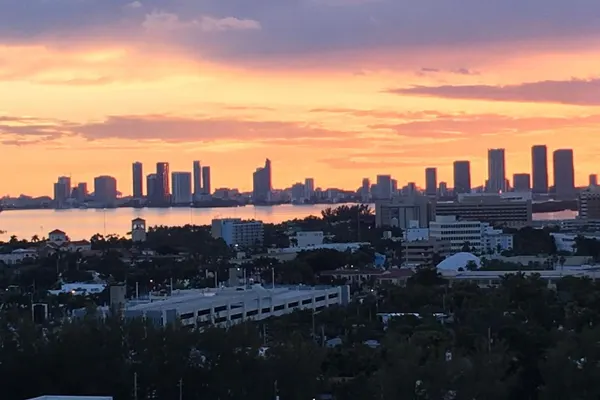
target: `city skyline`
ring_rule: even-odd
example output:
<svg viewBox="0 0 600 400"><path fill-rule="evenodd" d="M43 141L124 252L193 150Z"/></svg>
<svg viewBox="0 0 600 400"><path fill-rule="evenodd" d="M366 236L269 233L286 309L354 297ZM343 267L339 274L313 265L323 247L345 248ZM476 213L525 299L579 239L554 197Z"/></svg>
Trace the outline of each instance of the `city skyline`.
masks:
<svg viewBox="0 0 600 400"><path fill-rule="evenodd" d="M236 186L245 191L251 190L252 177L238 171L252 171L267 157L277 166L272 186L281 187L311 175L319 185L355 188L362 177L388 174L424 185L423 167L437 165L437 181L452 182L452 161L470 159L473 185L485 184L488 148L506 148L506 176L529 171L531 145L545 143L549 149L573 148L576 155L576 185L586 185L589 173L595 173L600 144L595 139L600 128L600 80L596 69L600 59L600 27L594 17L600 13L600 3L578 0L582 4L534 0L523 6L497 1L483 3L471 0L452 6L441 0L427 0L427 14L417 2L354 0L301 0L285 2L275 7L265 0L258 0L254 8L239 0L195 2L143 1L88 1L34 2L26 6L0 0L6 11L0 14L0 105L0 169L19 173L3 174L0 194L45 195L58 175L72 176L90 184L95 176L108 175L128 183L131 159L148 165L170 159L172 171L185 170L197 158L213 168L213 186ZM130 187L119 188L130 195Z"/></svg>

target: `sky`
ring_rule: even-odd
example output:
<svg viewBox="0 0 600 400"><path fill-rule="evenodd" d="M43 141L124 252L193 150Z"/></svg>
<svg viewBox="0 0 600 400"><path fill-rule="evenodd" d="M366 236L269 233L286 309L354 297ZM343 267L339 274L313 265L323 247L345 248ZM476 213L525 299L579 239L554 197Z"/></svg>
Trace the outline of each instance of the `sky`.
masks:
<svg viewBox="0 0 600 400"><path fill-rule="evenodd" d="M507 174L531 171L530 146L545 143L549 149L574 148L577 184L586 184L588 174L599 172L600 135L600 2L596 0L416 0L30 0L26 1L0 0L0 171L0 194L52 195L52 185L60 175L71 175L74 182L92 182L95 175L115 175L122 194L131 194L131 162L144 162L144 174L152 173L156 162L170 161L172 171L191 171L193 159L211 166L213 187L234 187L251 190L253 169L272 159L274 187L283 188L312 176L319 187L359 188L362 178L391 173L401 185L411 180L423 186L425 167L438 167L438 179L452 184L452 161L471 159L473 185L483 184L487 173L487 148L506 148Z"/></svg>

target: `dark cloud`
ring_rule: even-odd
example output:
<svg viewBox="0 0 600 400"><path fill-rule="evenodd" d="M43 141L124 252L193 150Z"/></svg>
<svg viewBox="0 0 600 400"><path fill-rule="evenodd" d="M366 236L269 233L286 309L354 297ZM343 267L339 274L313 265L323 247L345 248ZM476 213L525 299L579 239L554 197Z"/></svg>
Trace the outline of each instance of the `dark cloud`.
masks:
<svg viewBox="0 0 600 400"><path fill-rule="evenodd" d="M401 50L409 48L440 47L457 47L473 44L506 43L519 43L526 40L544 40L549 43L598 37L600 33L600 3L596 0L488 0L462 0L458 2L443 0L253 0L206 0L202 1L184 0L30 0L26 1L0 0L0 37L4 43L54 40L59 45L104 40L120 41L146 38L149 16L163 28L178 26L191 28L184 30L170 29L164 39L185 47L191 53L216 58L260 60L274 56L288 57L302 53L323 53L338 50L370 49L376 47ZM249 31L240 35L239 28Z"/></svg>
<svg viewBox="0 0 600 400"><path fill-rule="evenodd" d="M404 95L410 95L459 99L517 102L530 102L555 103L573 105L595 106L600 105L600 79L583 80L578 78L566 81L544 81L503 86L481 85L453 85L431 86L417 86L406 88L388 89L389 93Z"/></svg>

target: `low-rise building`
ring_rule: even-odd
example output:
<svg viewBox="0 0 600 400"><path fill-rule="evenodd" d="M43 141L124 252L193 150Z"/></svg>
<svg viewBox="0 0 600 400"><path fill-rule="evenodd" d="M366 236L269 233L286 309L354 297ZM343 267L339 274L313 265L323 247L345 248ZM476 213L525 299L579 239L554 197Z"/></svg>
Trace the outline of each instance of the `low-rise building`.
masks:
<svg viewBox="0 0 600 400"><path fill-rule="evenodd" d="M512 235L505 234L500 230L493 229L489 223L469 220L460 220L455 216L436 216L436 220L430 223L429 233L431 238L451 243L450 244L452 252L461 252L466 245L470 246L468 251L473 251L477 253L493 253L502 251L512 249L513 245L513 239Z"/></svg>
<svg viewBox="0 0 600 400"><path fill-rule="evenodd" d="M16 249L9 253L5 254L0 254L0 261L7 265L17 265L28 261L32 261L38 258L38 251L35 249Z"/></svg>
<svg viewBox="0 0 600 400"><path fill-rule="evenodd" d="M452 254L452 247L450 241L429 237L431 238L411 241L405 241L403 244L403 259L405 267L413 267L421 265L431 265L434 261L436 257L445 257Z"/></svg>
<svg viewBox="0 0 600 400"><path fill-rule="evenodd" d="M245 221L239 218L231 218L227 219L216 219L212 220L211 231L213 238L221 238L230 246L249 247L262 246L264 239L264 227L262 221L254 221L256 220Z"/></svg>
<svg viewBox="0 0 600 400"><path fill-rule="evenodd" d="M300 247L305 248L322 245L324 238L324 233L321 231L298 231L294 236L290 237L290 241L291 247Z"/></svg>
<svg viewBox="0 0 600 400"><path fill-rule="evenodd" d="M596 186L590 186L590 187L580 192L578 198L578 217L584 221L591 220L600 220L600 188Z"/></svg>
<svg viewBox="0 0 600 400"><path fill-rule="evenodd" d="M376 202L376 227L397 227L403 229L408 229L413 223L410 221L417 221L418 227L425 228L429 226L429 222L434 219L435 213L435 204L431 202L428 197L417 195L398 197L389 200L380 201Z"/></svg>
<svg viewBox="0 0 600 400"><path fill-rule="evenodd" d="M464 195L460 197L458 201L448 202L437 202L435 209L436 216L455 216L462 221L475 221L486 222L492 225L512 227L518 228L531 225L532 221L532 203L530 199L524 198L521 193L516 197L504 197L500 195L480 194L475 195Z"/></svg>

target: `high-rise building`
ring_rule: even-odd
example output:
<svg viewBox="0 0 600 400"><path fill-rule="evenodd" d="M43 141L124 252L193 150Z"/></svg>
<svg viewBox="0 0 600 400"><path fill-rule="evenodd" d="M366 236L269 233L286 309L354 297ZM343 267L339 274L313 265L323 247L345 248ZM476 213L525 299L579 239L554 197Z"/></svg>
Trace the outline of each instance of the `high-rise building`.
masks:
<svg viewBox="0 0 600 400"><path fill-rule="evenodd" d="M147 193L147 198L152 201L152 200L156 198L157 182L157 174L154 173L152 174L147 175L146 181Z"/></svg>
<svg viewBox="0 0 600 400"><path fill-rule="evenodd" d="M132 165L132 178L133 190L132 194L135 199L141 199L143 196L143 166L141 162L134 162Z"/></svg>
<svg viewBox="0 0 600 400"><path fill-rule="evenodd" d="M598 178L597 174L590 174L589 177L589 185L590 187L594 187L598 186Z"/></svg>
<svg viewBox="0 0 600 400"><path fill-rule="evenodd" d="M253 203L260 203L269 202L271 199L272 184L271 177L272 179L271 162L269 159L266 159L264 167L257 168L253 175Z"/></svg>
<svg viewBox="0 0 600 400"><path fill-rule="evenodd" d="M456 194L471 193L471 186L470 161L455 161L453 166L454 178L454 193Z"/></svg>
<svg viewBox="0 0 600 400"><path fill-rule="evenodd" d="M211 171L210 166L205 166L203 167L202 168L202 192L204 195L208 195L212 194L211 185Z"/></svg>
<svg viewBox="0 0 600 400"><path fill-rule="evenodd" d="M505 149L488 149L488 178L486 191L492 193L507 192L506 182L505 159Z"/></svg>
<svg viewBox="0 0 600 400"><path fill-rule="evenodd" d="M304 185L305 189L305 197L308 201L309 200L313 198L315 194L315 187L314 178L306 178L305 181Z"/></svg>
<svg viewBox="0 0 600 400"><path fill-rule="evenodd" d="M94 200L98 203L105 205L112 205L115 203L117 196L117 183L115 178L111 176L99 176L94 179Z"/></svg>
<svg viewBox="0 0 600 400"><path fill-rule="evenodd" d="M165 162L158 162L156 165L156 182L153 200L155 204L168 204L170 199L170 190L169 163Z"/></svg>
<svg viewBox="0 0 600 400"><path fill-rule="evenodd" d="M192 201L192 174L188 172L172 172L172 195L171 199L173 204L181 205L185 204L189 205Z"/></svg>
<svg viewBox="0 0 600 400"><path fill-rule="evenodd" d="M292 185L291 190L291 199L293 203L302 203L305 198L305 185L299 182Z"/></svg>
<svg viewBox="0 0 600 400"><path fill-rule="evenodd" d="M71 178L62 176L58 178L57 182L53 186L54 201L57 207L61 208L65 206L67 201L71 196Z"/></svg>
<svg viewBox="0 0 600 400"><path fill-rule="evenodd" d="M363 178L361 187L360 191L361 199L362 202L367 202L370 200L371 194L371 188L370 179L368 178Z"/></svg>
<svg viewBox="0 0 600 400"><path fill-rule="evenodd" d="M513 175L513 190L516 192L529 192L531 189L531 183L530 174L524 173L518 173Z"/></svg>
<svg viewBox="0 0 600 400"><path fill-rule="evenodd" d="M193 161L193 194L196 196L201 195L203 192L202 183L202 179L201 175L202 173L200 161Z"/></svg>
<svg viewBox="0 0 600 400"><path fill-rule="evenodd" d="M578 218L585 221L592 220L600 220L600 189L596 186L591 186L586 189L581 191L578 196Z"/></svg>
<svg viewBox="0 0 600 400"><path fill-rule="evenodd" d="M72 196L79 202L84 202L88 195L88 190L87 183L83 182L80 182L74 190L76 190L76 196Z"/></svg>
<svg viewBox="0 0 600 400"><path fill-rule="evenodd" d="M545 145L537 145L532 147L532 192L538 194L543 194L548 193L548 171L547 148Z"/></svg>
<svg viewBox="0 0 600 400"><path fill-rule="evenodd" d="M447 182L446 182L443 181L439 183L438 191L438 195L441 197L449 196L448 195L448 189Z"/></svg>
<svg viewBox="0 0 600 400"><path fill-rule="evenodd" d="M437 169L432 167L428 168L426 168L425 173L425 182L426 180L425 194L429 196L435 196L437 193Z"/></svg>
<svg viewBox="0 0 600 400"><path fill-rule="evenodd" d="M392 180L391 175L377 175L376 180L376 186L377 190L374 194L377 199L391 199L393 191L392 184Z"/></svg>
<svg viewBox="0 0 600 400"><path fill-rule="evenodd" d="M575 191L574 156L572 149L560 149L553 152L554 175L554 189L557 198L567 199L574 198L576 193Z"/></svg>

